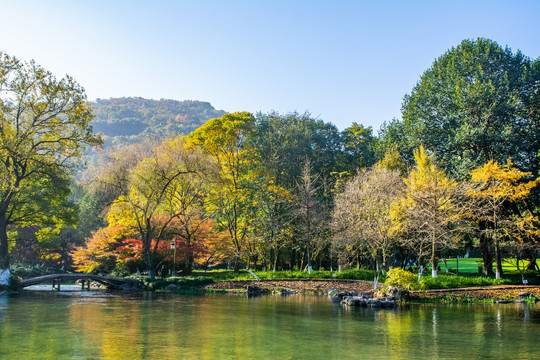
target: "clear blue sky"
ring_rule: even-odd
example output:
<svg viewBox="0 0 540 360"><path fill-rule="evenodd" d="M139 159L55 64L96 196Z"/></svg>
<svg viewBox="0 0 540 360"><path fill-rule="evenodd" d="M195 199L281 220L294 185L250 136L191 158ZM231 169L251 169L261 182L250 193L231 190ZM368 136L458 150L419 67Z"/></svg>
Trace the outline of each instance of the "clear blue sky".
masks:
<svg viewBox="0 0 540 360"><path fill-rule="evenodd" d="M540 57L540 0L486 1L339 1L295 0L195 1L168 1L104 0L82 1L0 0L1 24L0 49L23 60L33 59L59 76L70 74L84 87L90 100L99 98L139 96L147 98L209 101L214 107L228 111L300 111L306 111L343 129L356 122L378 129L383 122L398 117L403 96L411 90L423 72L444 52L467 38L487 37L533 58Z"/></svg>

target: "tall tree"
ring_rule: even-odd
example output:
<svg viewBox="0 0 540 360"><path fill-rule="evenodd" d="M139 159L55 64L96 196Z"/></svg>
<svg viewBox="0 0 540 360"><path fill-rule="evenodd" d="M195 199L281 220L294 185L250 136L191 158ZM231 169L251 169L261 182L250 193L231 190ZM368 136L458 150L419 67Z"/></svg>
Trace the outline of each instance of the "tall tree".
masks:
<svg viewBox="0 0 540 360"><path fill-rule="evenodd" d="M354 122L351 126L345 129L342 133L342 140L344 145L345 159L346 163L344 167L348 169L351 173L355 172L357 168L370 168L376 161L376 156L377 144L376 139L373 135L371 127L365 127Z"/></svg>
<svg viewBox="0 0 540 360"><path fill-rule="evenodd" d="M326 222L326 214L318 195L320 188L316 184L320 175L316 174L312 175L311 163L306 161L303 168L301 179L297 186L297 197L295 213L298 220L298 232L297 237L301 240L303 248L305 252L305 256L310 274L312 270L312 262L315 245L323 240L324 226Z"/></svg>
<svg viewBox="0 0 540 360"><path fill-rule="evenodd" d="M433 277L437 277L437 256L439 251L452 246L467 214L467 208L461 197L459 184L448 178L444 172L434 163L433 154L429 156L424 148L420 147L414 154L416 162L416 166L405 180L405 193L400 202L397 202L392 210L394 222L397 228L404 233L414 234L404 239L406 244L418 250L420 258L427 247L429 250Z"/></svg>
<svg viewBox="0 0 540 360"><path fill-rule="evenodd" d="M186 146L183 138L166 141L156 148L152 156L142 160L127 178L126 192L117 198L109 215L109 223L113 222L122 223L126 221L137 229L142 243L142 254L150 279L155 276L153 257L166 235L170 234L169 228L172 222L180 218L188 212L198 198L198 191L195 187L198 176L207 170L207 160L200 152ZM111 213L120 214L111 218Z"/></svg>
<svg viewBox="0 0 540 360"><path fill-rule="evenodd" d="M401 197L403 189L403 181L399 171L386 169L380 163L369 169L363 169L354 177L346 183L344 191L336 196L335 207L333 213L334 244L343 249L365 249L372 258L377 268L388 269L387 259L391 254L391 250L396 244L396 238L392 231L392 224L390 213L392 203Z"/></svg>
<svg viewBox="0 0 540 360"><path fill-rule="evenodd" d="M384 133L400 141L400 152L411 154L421 144L430 152L436 153L440 165L451 177L462 179L468 177L470 171L492 160L504 162L511 157L518 169L539 173L540 130L538 94L540 90L540 74L537 63L525 56L520 52L513 53L510 48L503 48L491 40L479 38L475 40L464 40L456 47L449 50L435 61L431 67L423 73L419 81L410 94L405 97L402 107L403 124L390 124Z"/></svg>
<svg viewBox="0 0 540 360"><path fill-rule="evenodd" d="M471 174L471 181L477 185L469 191L469 195L479 203L477 209L481 210L475 212L476 220L487 223L483 229L484 235L492 240L495 252L496 266L496 278L499 279L502 273L502 260L500 246L501 240L506 237L514 237L513 232L518 229L528 229L527 223L535 225L536 221L531 214L531 222L520 216L514 216L510 213L504 214L503 211L508 203L520 201L528 196L533 188L540 182L540 178L526 182L522 181L531 175L531 173L522 172L515 168L510 159L505 166L500 166L498 162L490 161L483 166L472 171ZM485 262L485 267L491 264Z"/></svg>
<svg viewBox="0 0 540 360"><path fill-rule="evenodd" d="M255 120L251 114L246 112L227 114L220 118L211 119L201 127L187 137L190 145L200 147L203 151L214 159L219 168L219 174L217 175L206 201L206 209L216 221L221 228L227 230L235 252L235 271L239 271L239 263L244 251L246 243L250 234L250 229L248 216L251 206L253 206L251 192L252 168L249 163L251 146L247 140L252 132Z"/></svg>
<svg viewBox="0 0 540 360"><path fill-rule="evenodd" d="M80 165L84 150L89 146L97 146L101 144L100 138L92 133L91 121L93 117L83 89L69 76L59 80L54 77L52 73L43 69L33 61L24 62L0 52L0 247L0 268L7 268L10 264L7 231L9 225L23 222L39 224L47 212L49 206L34 201L31 195L40 182L67 177L72 169Z"/></svg>

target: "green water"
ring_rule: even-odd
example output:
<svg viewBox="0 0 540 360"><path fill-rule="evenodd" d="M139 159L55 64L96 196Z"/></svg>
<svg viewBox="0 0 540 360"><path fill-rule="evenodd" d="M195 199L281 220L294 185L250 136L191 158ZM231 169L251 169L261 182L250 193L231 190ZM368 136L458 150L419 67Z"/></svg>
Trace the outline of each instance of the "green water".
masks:
<svg viewBox="0 0 540 360"><path fill-rule="evenodd" d="M481 359L532 359L540 357L540 308L515 304L475 306L416 305L394 310L377 310L345 307L331 302L325 297L303 296L265 296L253 298L220 295L210 296L164 295L145 293L127 295L90 292L26 292L20 296L0 296L0 359L295 359L371 359L375 358L394 359Z"/></svg>

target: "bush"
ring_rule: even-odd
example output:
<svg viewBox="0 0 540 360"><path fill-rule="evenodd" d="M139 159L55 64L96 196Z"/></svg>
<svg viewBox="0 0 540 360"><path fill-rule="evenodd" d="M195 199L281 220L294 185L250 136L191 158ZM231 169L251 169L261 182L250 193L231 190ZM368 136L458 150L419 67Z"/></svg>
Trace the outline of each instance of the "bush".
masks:
<svg viewBox="0 0 540 360"><path fill-rule="evenodd" d="M418 276L415 274L405 270L397 268L387 271L387 278L384 285L393 286L410 290L416 290L421 288L423 286L418 281Z"/></svg>

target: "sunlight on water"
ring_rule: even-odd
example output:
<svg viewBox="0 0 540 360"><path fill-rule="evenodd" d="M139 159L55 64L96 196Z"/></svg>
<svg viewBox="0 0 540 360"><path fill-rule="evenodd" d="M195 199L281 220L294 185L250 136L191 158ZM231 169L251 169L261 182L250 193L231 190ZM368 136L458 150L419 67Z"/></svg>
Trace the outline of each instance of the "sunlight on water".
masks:
<svg viewBox="0 0 540 360"><path fill-rule="evenodd" d="M440 359L463 358L535 358L540 352L540 347L537 340L540 333L540 308L521 305L450 305L446 306L415 305L400 309L382 309L350 308L331 303L326 297L304 296L265 296L261 297L164 295L148 293L122 294L76 291L29 291L17 296L0 296L0 358L31 359L212 359L223 358L246 359L281 359L430 358Z"/></svg>

